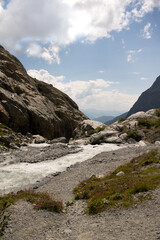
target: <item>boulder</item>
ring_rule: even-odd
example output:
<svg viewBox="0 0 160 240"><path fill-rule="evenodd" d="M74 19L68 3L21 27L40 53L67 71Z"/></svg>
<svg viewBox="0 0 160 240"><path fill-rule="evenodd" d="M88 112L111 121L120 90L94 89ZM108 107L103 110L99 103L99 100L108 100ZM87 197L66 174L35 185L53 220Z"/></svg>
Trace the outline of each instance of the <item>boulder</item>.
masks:
<svg viewBox="0 0 160 240"><path fill-rule="evenodd" d="M92 120L86 119L79 123L79 124L75 130L74 129L73 135L75 139L80 138L88 137L95 133L101 132L100 131L105 129L107 126L104 124L100 122Z"/></svg>
<svg viewBox="0 0 160 240"><path fill-rule="evenodd" d="M61 138L56 138L52 140L49 141L50 144L59 143L67 143L68 142L66 138L64 137L59 137Z"/></svg>
<svg viewBox="0 0 160 240"><path fill-rule="evenodd" d="M33 143L40 144L41 143L45 143L46 141L46 140L43 136L37 135L33 135Z"/></svg>
<svg viewBox="0 0 160 240"><path fill-rule="evenodd" d="M117 136L118 132L114 130L112 130L109 128L110 129L106 129L96 134L95 134L90 137L90 143L93 144L98 144L104 142L108 142L109 140L109 143L112 139L114 142L116 138L117 140ZM111 138L110 139L110 140L107 139Z"/></svg>

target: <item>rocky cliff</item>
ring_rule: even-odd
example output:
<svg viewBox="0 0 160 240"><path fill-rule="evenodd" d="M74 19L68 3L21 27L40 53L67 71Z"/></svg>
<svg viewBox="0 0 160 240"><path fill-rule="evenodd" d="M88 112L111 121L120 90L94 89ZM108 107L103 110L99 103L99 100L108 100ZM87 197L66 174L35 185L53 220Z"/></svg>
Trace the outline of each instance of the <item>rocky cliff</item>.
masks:
<svg viewBox="0 0 160 240"><path fill-rule="evenodd" d="M133 114L140 111L144 111L145 112L149 110L150 109L155 109L160 108L160 75L149 89L142 93L136 102L133 106L129 111L127 115L127 117L128 117Z"/></svg>
<svg viewBox="0 0 160 240"><path fill-rule="evenodd" d="M52 139L57 137L64 136L69 139L72 135L73 131L77 126L79 122L87 118L83 113L79 111L78 107L74 101L65 94L60 91L52 86L45 83L36 79L30 77L27 73L23 66L17 58L12 55L1 46L0 47L0 122L7 125L15 131L24 134L28 132L35 134L40 134L48 139Z"/></svg>

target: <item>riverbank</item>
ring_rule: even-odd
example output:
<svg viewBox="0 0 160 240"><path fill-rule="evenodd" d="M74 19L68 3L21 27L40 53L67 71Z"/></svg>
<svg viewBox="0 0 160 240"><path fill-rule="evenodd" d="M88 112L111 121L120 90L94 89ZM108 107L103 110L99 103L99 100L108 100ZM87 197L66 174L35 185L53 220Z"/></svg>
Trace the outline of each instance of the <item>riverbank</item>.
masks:
<svg viewBox="0 0 160 240"><path fill-rule="evenodd" d="M133 158L147 151L156 147L160 150L160 146L150 145L142 147L134 146L108 152L103 152L84 162L78 163L67 168L67 170L51 178L47 183L41 184L36 191L40 191L49 192L51 196L58 200L62 200L64 204L70 202L70 206L66 207L64 212L60 214L55 214L44 211L35 211L30 204L22 201L10 207L7 214L11 215L4 235L1 239L5 240L10 240L14 239L19 240L62 240L104 240L129 240L160 239L160 209L160 191L158 188L154 193L154 199L128 209L107 211L96 215L87 215L85 212L85 201L73 201L74 197L72 190L80 181L93 175L101 176L115 169L120 165L129 161Z"/></svg>

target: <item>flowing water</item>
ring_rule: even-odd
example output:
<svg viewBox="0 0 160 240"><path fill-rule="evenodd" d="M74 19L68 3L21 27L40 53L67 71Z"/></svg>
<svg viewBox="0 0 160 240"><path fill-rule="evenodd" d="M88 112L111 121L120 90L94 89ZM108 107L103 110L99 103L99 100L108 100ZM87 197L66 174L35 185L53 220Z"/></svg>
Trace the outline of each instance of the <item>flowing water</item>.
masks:
<svg viewBox="0 0 160 240"><path fill-rule="evenodd" d="M21 162L15 163L14 159L11 163L8 159L12 157L7 153L5 158L6 160L0 163L0 194L5 194L13 191L27 188L35 183L40 181L46 177L57 172L61 172L66 170L66 168L76 163L85 161L89 159L102 152L115 150L126 147L126 145L121 145L121 146L114 144L104 144L100 145L81 145L81 151L77 153L69 154L60 158L54 159L56 160L48 159L48 160L36 163L27 163ZM38 145L40 146L35 145L35 147L44 148L49 145ZM25 147L20 150L26 154L27 154Z"/></svg>

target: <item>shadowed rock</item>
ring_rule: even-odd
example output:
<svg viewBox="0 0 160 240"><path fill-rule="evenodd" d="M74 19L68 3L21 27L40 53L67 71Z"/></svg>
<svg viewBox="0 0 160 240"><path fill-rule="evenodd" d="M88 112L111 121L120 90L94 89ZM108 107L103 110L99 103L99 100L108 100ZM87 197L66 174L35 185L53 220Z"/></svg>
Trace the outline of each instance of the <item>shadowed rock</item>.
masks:
<svg viewBox="0 0 160 240"><path fill-rule="evenodd" d="M38 134L43 136L48 139L51 139L64 136L68 139L72 136L73 130L78 126L79 122L87 118L83 113L79 111L78 107L74 101L69 97L65 94L52 86L29 76L23 66L17 58L12 55L1 46L0 47L0 121L12 128L14 131L24 133L30 132L33 134Z"/></svg>

